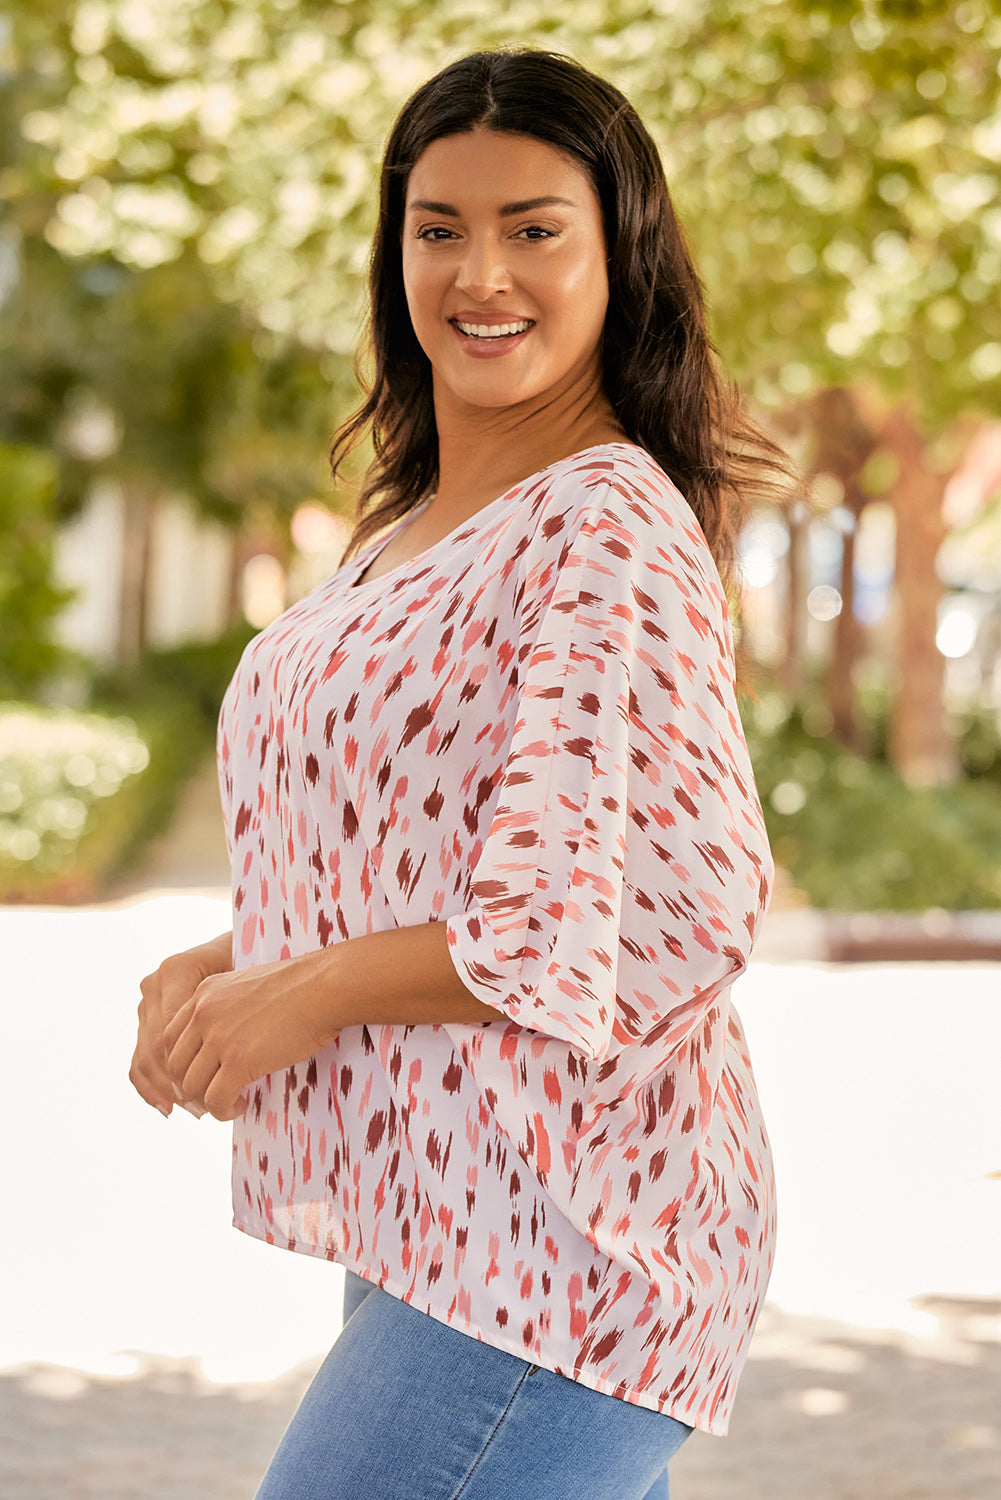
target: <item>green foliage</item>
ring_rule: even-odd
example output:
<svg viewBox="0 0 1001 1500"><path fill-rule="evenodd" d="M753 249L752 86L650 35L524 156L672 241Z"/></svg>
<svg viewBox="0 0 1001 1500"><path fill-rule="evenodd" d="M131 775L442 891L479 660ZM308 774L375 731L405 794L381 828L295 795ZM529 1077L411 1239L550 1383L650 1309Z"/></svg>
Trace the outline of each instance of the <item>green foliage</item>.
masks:
<svg viewBox="0 0 1001 1500"><path fill-rule="evenodd" d="M657 138L710 295L717 338L727 363L761 401L775 406L821 385L874 380L889 401L912 391L925 424L940 427L961 411L995 407L1001 390L1001 220L998 209L1001 18L989 0L923 3L774 0L582 0L558 18L526 0L499 9L483 0L346 0L334 7L254 0L221 9L209 0L140 7L123 0L76 8L73 22L22 1L13 7L12 62L25 129L8 191L19 212L47 197L44 235L69 261L101 256L142 273L195 253L221 296L242 306L260 329L335 357L323 373L346 392L346 361L357 339L366 246L375 219L375 168L391 119L408 92L445 62L478 47L530 44L570 52L627 91Z"/></svg>
<svg viewBox="0 0 1001 1500"><path fill-rule="evenodd" d="M168 0L149 6L115 0L68 6L13 0L0 34L0 440L48 448L58 458L60 514L78 505L95 474L118 479L129 497L179 489L233 525L282 518L322 486L322 447L353 398L351 359L360 331L366 252L376 212L376 167L391 119L412 88L447 61L481 46L539 45L571 53L627 91L658 141L710 302L714 335L727 365L757 401L776 408L822 385L866 384L885 402L910 394L923 426L941 429L959 414L1001 405L1001 17L991 0L813 0L584 0L560 14L517 0L499 9L483 0L344 0L335 6L277 0ZM7 691L33 685L52 668L44 628L55 602L38 579L17 608L39 614ZM879 495L892 477L881 449L863 475L865 492ZM191 704L147 665L160 704ZM775 813L778 837L793 839L795 815ZM971 730L969 770L987 754ZM215 690L189 685L206 707Z"/></svg>
<svg viewBox="0 0 1001 1500"><path fill-rule="evenodd" d="M175 807L179 785L196 767L205 749L205 729L197 714L163 706L142 706L133 714L40 709L33 705L0 705L0 902L92 900L114 876L121 874L154 834L165 827Z"/></svg>
<svg viewBox="0 0 1001 1500"><path fill-rule="evenodd" d="M242 626L215 642L151 654L143 660L137 687L110 675L95 684L95 711L49 710L23 704L0 705L0 902L92 899L127 868L172 817L181 785L212 751L221 697L252 631Z"/></svg>
<svg viewBox="0 0 1001 1500"><path fill-rule="evenodd" d="M56 466L51 456L38 448L0 443L0 698L34 693L51 674L69 662L71 656L51 639L55 618L74 595L74 591L58 588L53 580L53 498L56 482Z"/></svg>
<svg viewBox="0 0 1001 1500"><path fill-rule="evenodd" d="M11 900L35 894L68 893L88 883L79 876L83 866L90 875L103 867L109 848L109 819L103 815L109 802L123 795L123 788L141 774L149 764L149 749L131 720L12 704L0 707L0 899Z"/></svg>
<svg viewBox="0 0 1001 1500"><path fill-rule="evenodd" d="M827 736L822 715L809 706L793 706L778 692L767 692L744 710L744 722L774 856L815 907L839 911L1001 908L1001 802L991 784L968 782L949 788L910 789L887 765L848 753Z"/></svg>
<svg viewBox="0 0 1001 1500"><path fill-rule="evenodd" d="M969 715L960 729L958 744L960 762L966 776L970 779L1001 787L1001 734L997 715L978 709Z"/></svg>
<svg viewBox="0 0 1001 1500"><path fill-rule="evenodd" d="M257 632L243 621L214 641L191 643L179 647L145 653L137 676L111 673L98 678L94 689L96 696L105 703L116 702L127 708L138 702L145 705L158 704L169 710L175 704L182 713L198 715L206 741L215 729L222 698L245 647Z"/></svg>
<svg viewBox="0 0 1001 1500"><path fill-rule="evenodd" d="M392 118L410 90L445 62L480 46L538 45L571 53L627 91L658 140L709 298L714 334L726 364L759 403L778 408L823 384L867 383L887 402L912 393L923 425L941 428L961 412L996 409L1001 399L1001 16L983 0L953 5L834 0L582 0L558 17L522 0L499 9L483 0L345 0L336 6L253 0L221 8L211 0L167 0L151 7L118 0L68 7L13 0L0 37L0 438L47 448L59 458L58 512L72 513L97 475L115 478L130 496L183 491L213 518L281 533L293 508L328 485L322 459L328 436L355 398L351 361L360 333L367 248L375 218L377 162ZM866 483L886 484L877 464Z"/></svg>

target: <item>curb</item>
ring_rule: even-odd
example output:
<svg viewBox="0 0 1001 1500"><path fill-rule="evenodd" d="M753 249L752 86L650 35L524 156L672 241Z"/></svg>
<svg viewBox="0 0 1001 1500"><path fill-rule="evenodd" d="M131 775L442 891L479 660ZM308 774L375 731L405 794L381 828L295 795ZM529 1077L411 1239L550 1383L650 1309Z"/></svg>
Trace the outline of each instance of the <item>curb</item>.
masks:
<svg viewBox="0 0 1001 1500"><path fill-rule="evenodd" d="M796 908L777 911L766 918L761 937L754 951L754 960L766 962L799 962L858 963L881 962L1001 962L1001 911L948 912L940 909L917 912L855 913Z"/></svg>

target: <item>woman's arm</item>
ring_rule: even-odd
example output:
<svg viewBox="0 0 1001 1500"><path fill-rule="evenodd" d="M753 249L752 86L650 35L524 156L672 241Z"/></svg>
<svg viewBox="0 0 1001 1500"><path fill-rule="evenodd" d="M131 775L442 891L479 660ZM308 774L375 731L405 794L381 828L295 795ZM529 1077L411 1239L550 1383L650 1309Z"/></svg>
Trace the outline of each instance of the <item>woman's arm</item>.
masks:
<svg viewBox="0 0 1001 1500"><path fill-rule="evenodd" d="M475 998L461 982L449 955L444 921L367 934L291 959L211 975L200 983L166 1027L163 1036L167 1076L185 1098L224 1121L244 1113L249 1085L266 1074L281 1070L312 1056L346 1027L383 1024L416 1025L505 1020L509 1018Z"/></svg>

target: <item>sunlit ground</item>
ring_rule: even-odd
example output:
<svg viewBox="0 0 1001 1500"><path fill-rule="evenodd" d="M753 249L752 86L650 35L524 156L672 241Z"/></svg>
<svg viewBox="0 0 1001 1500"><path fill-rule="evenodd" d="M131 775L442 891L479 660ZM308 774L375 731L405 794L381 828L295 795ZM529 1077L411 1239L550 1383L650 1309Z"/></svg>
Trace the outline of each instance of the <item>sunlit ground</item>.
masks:
<svg viewBox="0 0 1001 1500"><path fill-rule="evenodd" d="M295 1368L316 1361L339 1331L341 1269L260 1245L230 1227L228 1127L179 1112L169 1121L143 1105L127 1080L140 978L167 953L209 937L229 925L226 894L173 891L88 909L0 908L3 986L4 1312L0 1324L0 1368L10 1371L28 1422L59 1405L65 1424L73 1396L89 1399L87 1424L100 1423L100 1399L124 1422L135 1375L151 1381L167 1404L172 1390L198 1394L199 1420L246 1421L247 1384L279 1380L269 1418L277 1436L295 1400ZM774 1147L780 1194L780 1249L748 1371L763 1392L779 1367L799 1372L773 1396L774 1421L845 1422L848 1448L865 1379L899 1383L919 1368L944 1390L953 1375L998 1380L1001 1331L1001 1145L998 1102L1001 1049L1001 965L843 967L762 962L754 965L736 988ZM961 1403L948 1419L956 1443L999 1477L1001 1423ZM717 1479L700 1490L695 1443L677 1461L690 1480L678 1496L752 1496L747 1477L722 1487L720 1462L739 1448L710 1441L704 1468ZM995 1488L796 1489L788 1495L995 1495ZM218 1496L248 1492L189 1480L176 1493ZM55 1481L4 1494L70 1494ZM173 1495L151 1482L122 1495ZM112 1494L106 1484L72 1494Z"/></svg>

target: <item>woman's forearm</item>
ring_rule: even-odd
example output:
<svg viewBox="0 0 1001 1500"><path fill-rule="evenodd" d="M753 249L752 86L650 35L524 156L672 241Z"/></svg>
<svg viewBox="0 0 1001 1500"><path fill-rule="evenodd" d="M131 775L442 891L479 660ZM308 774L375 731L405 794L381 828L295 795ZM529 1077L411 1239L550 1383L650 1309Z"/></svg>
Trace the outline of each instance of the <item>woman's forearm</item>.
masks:
<svg viewBox="0 0 1001 1500"><path fill-rule="evenodd" d="M292 1066L317 1053L345 1029L362 1025L416 1025L507 1020L502 1013L480 1002L461 983L448 953L446 923L438 922L365 935L292 958L208 974L163 1030L164 1077L183 1102L209 1110L218 1120L232 1119L246 1108L251 1084L266 1075ZM205 958L224 958L225 935L206 945ZM158 1104L161 1096L152 1091L143 1096Z"/></svg>
<svg viewBox="0 0 1001 1500"><path fill-rule="evenodd" d="M203 953L215 972L222 972L230 970L233 962L232 957L233 933L232 929L197 946L196 951Z"/></svg>
<svg viewBox="0 0 1001 1500"><path fill-rule="evenodd" d="M446 923L440 921L366 934L305 956L302 962L316 973L319 987L329 1006L323 1030L337 1031L351 1026L388 1024L411 1025L507 1020L503 1013L479 1001L461 982L448 952Z"/></svg>
<svg viewBox="0 0 1001 1500"><path fill-rule="evenodd" d="M408 1025L507 1020L501 1012L480 1002L461 982L448 953L445 923L441 921L366 934L281 962L296 975L297 985L309 990L324 1035L355 1025L404 1024ZM199 946L216 972L232 969L232 930Z"/></svg>

